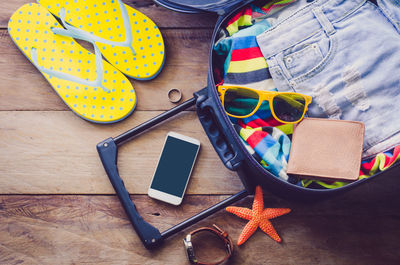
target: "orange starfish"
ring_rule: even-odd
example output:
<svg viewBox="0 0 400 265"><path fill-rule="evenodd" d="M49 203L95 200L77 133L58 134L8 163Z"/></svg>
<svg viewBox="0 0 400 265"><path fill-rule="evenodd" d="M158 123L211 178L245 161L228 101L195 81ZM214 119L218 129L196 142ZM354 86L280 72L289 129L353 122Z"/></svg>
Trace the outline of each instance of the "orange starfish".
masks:
<svg viewBox="0 0 400 265"><path fill-rule="evenodd" d="M263 197L261 186L257 186L254 198L253 206L252 210L247 208L231 206L226 208L227 211L249 221L244 228L242 232L239 237L237 244L239 246L245 242L257 229L258 227L276 241L281 243L281 239L273 227L269 220L288 213L292 210L288 208L264 208Z"/></svg>

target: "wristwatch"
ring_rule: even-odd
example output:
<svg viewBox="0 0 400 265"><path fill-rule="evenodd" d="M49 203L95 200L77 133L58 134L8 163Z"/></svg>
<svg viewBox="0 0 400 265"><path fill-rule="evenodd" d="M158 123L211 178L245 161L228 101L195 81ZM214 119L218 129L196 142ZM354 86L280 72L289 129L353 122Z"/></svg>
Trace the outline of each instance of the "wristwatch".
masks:
<svg viewBox="0 0 400 265"><path fill-rule="evenodd" d="M213 223L213 227L202 227L191 232L184 238L184 245L186 250L187 256L191 264L200 265L216 265L220 264L224 262L231 257L234 248L233 247L233 243L231 239L227 233L214 224ZM226 256L222 259L214 263L205 263L197 260L196 256L195 255L193 245L191 240L193 235L200 232L209 232L213 233L219 237L223 242L226 248Z"/></svg>

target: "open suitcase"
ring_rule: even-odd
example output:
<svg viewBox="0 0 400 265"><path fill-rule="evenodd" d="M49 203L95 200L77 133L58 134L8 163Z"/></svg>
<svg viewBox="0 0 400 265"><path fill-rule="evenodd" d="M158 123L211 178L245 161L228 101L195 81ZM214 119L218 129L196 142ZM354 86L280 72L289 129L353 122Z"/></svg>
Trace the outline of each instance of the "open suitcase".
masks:
<svg viewBox="0 0 400 265"><path fill-rule="evenodd" d="M193 98L141 125L116 137L107 139L96 146L103 164L113 186L127 214L144 245L149 249L159 245L162 240L197 222L202 219L252 193L256 185L260 185L265 189L281 197L292 200L315 201L328 198L350 190L364 183L369 182L381 175L395 175L399 174L398 168L400 161L394 164L387 170L378 173L366 179L359 180L339 188L331 189L310 189L295 185L277 178L261 166L248 151L237 134L224 110L215 87L216 83L214 79L213 69L214 65L214 54L212 48L209 53L209 66L207 86L194 94ZM140 133L186 109L195 105L199 120L221 160L227 168L237 172L246 189L239 193L162 233L142 219L131 200L118 173L117 164L117 147ZM212 46L217 40L220 27L240 9L255 0L205 0L201 1L187 0L155 0L156 3L174 11L189 13L214 12L219 15L211 40Z"/></svg>

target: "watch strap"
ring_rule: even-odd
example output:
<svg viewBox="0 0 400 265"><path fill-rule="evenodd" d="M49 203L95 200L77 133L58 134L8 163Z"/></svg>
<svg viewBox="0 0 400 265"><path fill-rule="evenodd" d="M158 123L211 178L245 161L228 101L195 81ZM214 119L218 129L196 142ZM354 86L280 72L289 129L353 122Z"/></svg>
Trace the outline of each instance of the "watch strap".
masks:
<svg viewBox="0 0 400 265"><path fill-rule="evenodd" d="M226 248L226 253L227 253L224 258L216 262L212 263L207 263L196 260L197 261L192 264L201 265L216 265L220 264L224 262L231 257L234 248L233 243L227 232L224 231L220 228L217 225L213 224L213 227L202 227L195 230L189 233L191 236L196 234L197 233L207 231L215 234L216 235L223 241Z"/></svg>

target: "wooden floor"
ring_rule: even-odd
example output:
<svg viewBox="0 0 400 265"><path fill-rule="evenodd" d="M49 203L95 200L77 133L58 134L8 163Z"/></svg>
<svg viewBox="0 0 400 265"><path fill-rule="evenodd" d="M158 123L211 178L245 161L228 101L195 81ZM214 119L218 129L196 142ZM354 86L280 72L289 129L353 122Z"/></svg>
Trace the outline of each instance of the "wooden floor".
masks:
<svg viewBox="0 0 400 265"><path fill-rule="evenodd" d="M144 248L131 226L105 174L95 148L96 143L111 136L115 136L173 106L167 99L167 91L172 88L182 89L184 99L189 99L193 93L206 85L210 39L216 16L179 14L154 5L151 0L125 1L147 15L160 26L166 45L167 60L161 74L153 81L133 83L138 96L138 104L134 114L122 122L111 125L97 125L84 121L72 113L60 99L41 75L13 44L7 32L7 22L12 13L29 0L2 1L0 8L0 224L0 264L187 264L182 242L185 233L197 227L215 223L228 232L235 242L246 222L226 212L222 211L166 241L160 249L151 252ZM392 176L385 176L344 195L331 200L312 204L284 201L265 191L265 207L291 207L293 212L272 221L284 241L279 245L259 230L242 247L236 247L231 264L400 264L400 198L399 194L400 176L398 172ZM194 112L188 111L123 146L119 152L119 169L128 190L143 217L162 231L236 192L243 188L239 178L223 166L209 142ZM146 194L165 135L170 129L201 140L202 148L182 206L174 207L150 199ZM236 205L251 207L252 198L248 197Z"/></svg>

